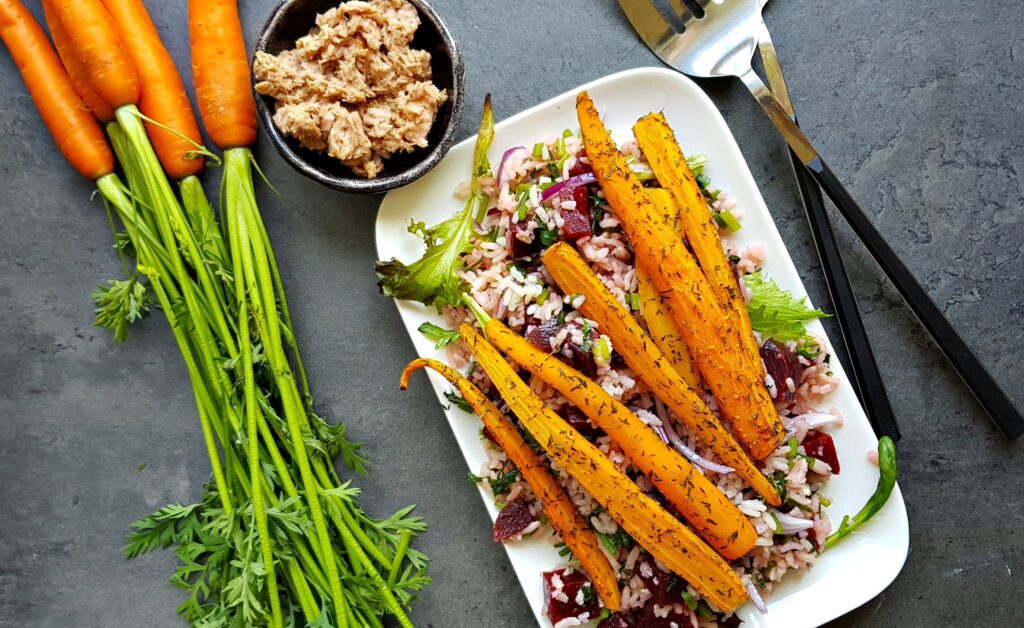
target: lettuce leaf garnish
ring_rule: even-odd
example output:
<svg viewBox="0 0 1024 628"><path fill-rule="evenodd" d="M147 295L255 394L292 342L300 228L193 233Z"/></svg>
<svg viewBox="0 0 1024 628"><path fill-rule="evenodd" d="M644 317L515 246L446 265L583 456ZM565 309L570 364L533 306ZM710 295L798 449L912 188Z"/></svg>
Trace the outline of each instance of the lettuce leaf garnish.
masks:
<svg viewBox="0 0 1024 628"><path fill-rule="evenodd" d="M807 336L805 324L815 319L830 316L819 309L812 309L806 304L807 298L797 299L790 293L779 288L773 280L765 275L763 270L743 277L744 285L753 293L747 306L752 328L764 337L781 341L800 340Z"/></svg>
<svg viewBox="0 0 1024 628"><path fill-rule="evenodd" d="M462 212L430 228L421 223L413 223L408 230L422 238L426 247L424 255L417 261L407 265L396 259L375 262L379 290L384 295L399 299L411 300L435 306L439 312L445 305L457 305L461 303L461 294L469 288L457 273L464 268L463 256L471 249L474 219L481 222L487 209L487 195L481 191L480 178L490 173L491 167L487 154L494 137L494 117L489 94L485 99L482 118L475 148L469 198Z"/></svg>

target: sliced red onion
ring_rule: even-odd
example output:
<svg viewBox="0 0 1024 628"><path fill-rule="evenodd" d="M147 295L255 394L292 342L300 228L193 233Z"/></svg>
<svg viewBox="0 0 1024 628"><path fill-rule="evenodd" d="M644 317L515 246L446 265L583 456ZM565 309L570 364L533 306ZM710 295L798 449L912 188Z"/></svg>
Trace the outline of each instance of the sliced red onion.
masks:
<svg viewBox="0 0 1024 628"><path fill-rule="evenodd" d="M817 412L809 412L793 418L794 422L801 420L805 421L808 429L816 429L833 423L839 420L840 417L834 414Z"/></svg>
<svg viewBox="0 0 1024 628"><path fill-rule="evenodd" d="M652 426L654 430L658 435L664 443L669 444L670 440L664 428L664 427L660 426Z"/></svg>
<svg viewBox="0 0 1024 628"><path fill-rule="evenodd" d="M564 188L572 190L583 185L589 185L597 183L597 179L593 173L584 173L554 184L550 187L542 191L541 196L541 203L545 202Z"/></svg>
<svg viewBox="0 0 1024 628"><path fill-rule="evenodd" d="M696 452L686 445L677 434L669 421L662 403L659 398L656 402L656 407L658 411L658 416L662 423L661 427L668 439L666 442L670 443L674 447L693 464L712 472L722 474L734 473L735 469L731 467L710 461L702 457Z"/></svg>
<svg viewBox="0 0 1024 628"><path fill-rule="evenodd" d="M782 513L777 511L773 511L774 516L779 523L782 529L782 534L787 535L795 534L801 531L813 528L813 521Z"/></svg>
<svg viewBox="0 0 1024 628"><path fill-rule="evenodd" d="M496 176L496 187L500 190L503 180L503 174L505 163L511 154L518 150L526 150L525 146L520 145L512 147L505 151L500 161Z"/></svg>
<svg viewBox="0 0 1024 628"><path fill-rule="evenodd" d="M761 614L767 614L768 610L767 607L756 586L752 581L748 581L745 585L750 600Z"/></svg>

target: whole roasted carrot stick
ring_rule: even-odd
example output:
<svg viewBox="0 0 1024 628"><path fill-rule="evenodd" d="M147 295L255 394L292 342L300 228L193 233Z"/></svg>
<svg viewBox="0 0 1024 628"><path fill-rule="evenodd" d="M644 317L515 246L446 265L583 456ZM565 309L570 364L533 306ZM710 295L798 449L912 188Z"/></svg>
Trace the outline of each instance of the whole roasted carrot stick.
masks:
<svg viewBox="0 0 1024 628"><path fill-rule="evenodd" d="M677 452L664 443L637 415L612 397L598 384L552 355L538 349L528 340L517 334L496 319L491 319L485 326L485 336L513 361L554 388L582 411L615 442L711 547L729 561L745 555L754 545L758 535L750 522L722 492Z"/></svg>
<svg viewBox="0 0 1024 628"><path fill-rule="evenodd" d="M633 128L637 142L659 182L670 192L678 206L680 226L704 274L744 345L756 363L760 363L759 350L740 288L723 248L717 225L676 138L663 113L651 113L640 119Z"/></svg>
<svg viewBox="0 0 1024 628"><path fill-rule="evenodd" d="M112 173L114 169L114 158L101 128L74 88L57 55L46 36L30 12L17 0L0 0L0 34L19 70L44 122L50 131L61 152L82 175L91 180L96 180Z"/></svg>
<svg viewBox="0 0 1024 628"><path fill-rule="evenodd" d="M613 610L621 609L621 599L615 574L601 548L600 542L570 499L541 460L525 441L513 423L474 385L454 369L435 360L417 359L410 363L403 372L400 387L406 390L410 374L422 368L431 368L453 384L481 420L498 445L506 454L539 499L552 528L560 535L588 575L606 608Z"/></svg>
<svg viewBox="0 0 1024 628"><path fill-rule="evenodd" d="M721 610L727 612L733 610L747 599L747 594L737 575L722 558L693 532L646 494L604 454L544 404L493 346L470 326L464 323L460 328L460 334L503 398L527 429L555 462L580 483L623 529L667 568L683 578Z"/></svg>
<svg viewBox="0 0 1024 628"><path fill-rule="evenodd" d="M101 0L117 28L139 76L141 90L138 105L141 112L157 124L146 122L147 134L166 173L172 180L180 180L203 171L203 159L196 156L196 150L202 142L198 124L177 68L163 44L154 24L141 0Z"/></svg>
<svg viewBox="0 0 1024 628"><path fill-rule="evenodd" d="M712 390L737 439L754 459L761 460L773 452L784 438L785 431L765 385L763 365L755 362L719 304L707 280L679 237L665 221L651 218L657 211L642 183L631 170L604 126L592 101L584 91L577 98L577 110L585 146L596 176L610 204L628 236L638 260L653 279L658 289L672 304L671 310L698 366L703 379Z"/></svg>

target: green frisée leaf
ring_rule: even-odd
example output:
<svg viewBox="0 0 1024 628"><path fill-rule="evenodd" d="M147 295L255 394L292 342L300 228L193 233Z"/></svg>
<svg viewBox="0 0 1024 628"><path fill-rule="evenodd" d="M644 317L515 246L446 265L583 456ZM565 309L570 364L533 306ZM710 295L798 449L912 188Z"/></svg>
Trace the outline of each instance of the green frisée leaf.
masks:
<svg viewBox="0 0 1024 628"><path fill-rule="evenodd" d="M148 315L150 302L146 285L140 282L136 276L126 280L109 280L105 286L100 286L92 296L96 306L95 311L96 316L94 324L99 327L106 328L113 332L115 342L122 342L126 339L129 326Z"/></svg>
<svg viewBox="0 0 1024 628"><path fill-rule="evenodd" d="M763 270L743 277L743 283L751 292L751 298L747 305L752 327L763 336L781 341L798 340L807 336L804 324L815 319L830 316L819 309L811 309L806 303L806 298L797 299L790 293L779 288L775 282L765 275Z"/></svg>
<svg viewBox="0 0 1024 628"><path fill-rule="evenodd" d="M474 220L481 221L486 213L487 196L481 189L480 178L491 173L491 167L487 154L494 137L494 118L489 95L485 98L483 114L475 149L469 197L462 212L428 229L421 223L414 224L409 230L422 238L426 247L425 253L419 260L407 265L396 259L376 262L375 268L381 293L394 298L416 301L434 306L440 311L444 305L458 305L467 286L457 273L464 267L463 257L471 248Z"/></svg>
<svg viewBox="0 0 1024 628"><path fill-rule="evenodd" d="M844 516L839 528L826 538L825 547L826 551L872 518L888 501L894 488L897 476L897 465L895 444L889 436L884 436L879 439L877 451L878 455L880 475L877 487L874 493L860 511L852 517Z"/></svg>

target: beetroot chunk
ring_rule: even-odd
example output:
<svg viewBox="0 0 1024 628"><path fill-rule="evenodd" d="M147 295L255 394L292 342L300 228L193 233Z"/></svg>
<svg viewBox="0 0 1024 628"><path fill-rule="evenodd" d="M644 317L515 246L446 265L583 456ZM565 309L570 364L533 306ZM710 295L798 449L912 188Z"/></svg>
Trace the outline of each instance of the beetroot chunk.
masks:
<svg viewBox="0 0 1024 628"><path fill-rule="evenodd" d="M524 222L514 222L514 215L510 213L509 220L509 226L506 234L507 242L507 249L512 259L519 259L532 256L541 250L541 241L535 228L532 235L532 241L528 242L523 241L519 236L528 233Z"/></svg>
<svg viewBox="0 0 1024 628"><path fill-rule="evenodd" d="M598 628L635 628L636 625L630 617L620 613L615 613L608 616L608 617L598 624Z"/></svg>
<svg viewBox="0 0 1024 628"><path fill-rule="evenodd" d="M585 621L596 618L599 612L599 599L591 581L586 574L578 569L564 568L543 573L545 612L554 625L567 618L578 618Z"/></svg>
<svg viewBox="0 0 1024 628"><path fill-rule="evenodd" d="M569 176L573 177L593 172L592 166L588 163L582 162L582 159L587 157L585 149L581 149L576 155L576 161L572 168L569 171Z"/></svg>
<svg viewBox="0 0 1024 628"><path fill-rule="evenodd" d="M529 326L526 331L526 335L530 342L539 348L547 352L551 352L551 339L555 337L559 331L560 327L556 318L552 318L542 323Z"/></svg>
<svg viewBox="0 0 1024 628"><path fill-rule="evenodd" d="M760 354L765 365L767 372L775 383L775 400L793 401L795 394L789 390L786 379L792 379L795 385L799 385L803 369L796 354L783 345L778 345L769 338L760 349Z"/></svg>
<svg viewBox="0 0 1024 628"><path fill-rule="evenodd" d="M521 532L537 519L530 511L529 505L523 498L507 504L499 513L493 527L493 537L495 542L500 542Z"/></svg>
<svg viewBox="0 0 1024 628"><path fill-rule="evenodd" d="M571 404L567 404L560 409L558 413L569 425L577 430L580 434L589 439L595 438L603 434L602 430L597 427L592 423L584 412L577 407Z"/></svg>
<svg viewBox="0 0 1024 628"><path fill-rule="evenodd" d="M834 442L831 436L826 433L812 430L807 432L802 444L807 455L811 457L822 461L828 464L834 474L838 475L840 472L840 465Z"/></svg>
<svg viewBox="0 0 1024 628"><path fill-rule="evenodd" d="M674 574L661 570L649 555L645 555L637 564L636 573L650 592L651 596L648 606L656 604L662 606L669 606L682 601L681 592L685 590L685 583ZM649 624L641 622L644 627Z"/></svg>
<svg viewBox="0 0 1024 628"><path fill-rule="evenodd" d="M559 197L563 205L560 211L563 220L562 233L564 239L574 241L592 235L589 202L589 197L586 186L581 186L571 190L564 188L559 192ZM575 202L575 208L571 209L564 206L567 201Z"/></svg>

